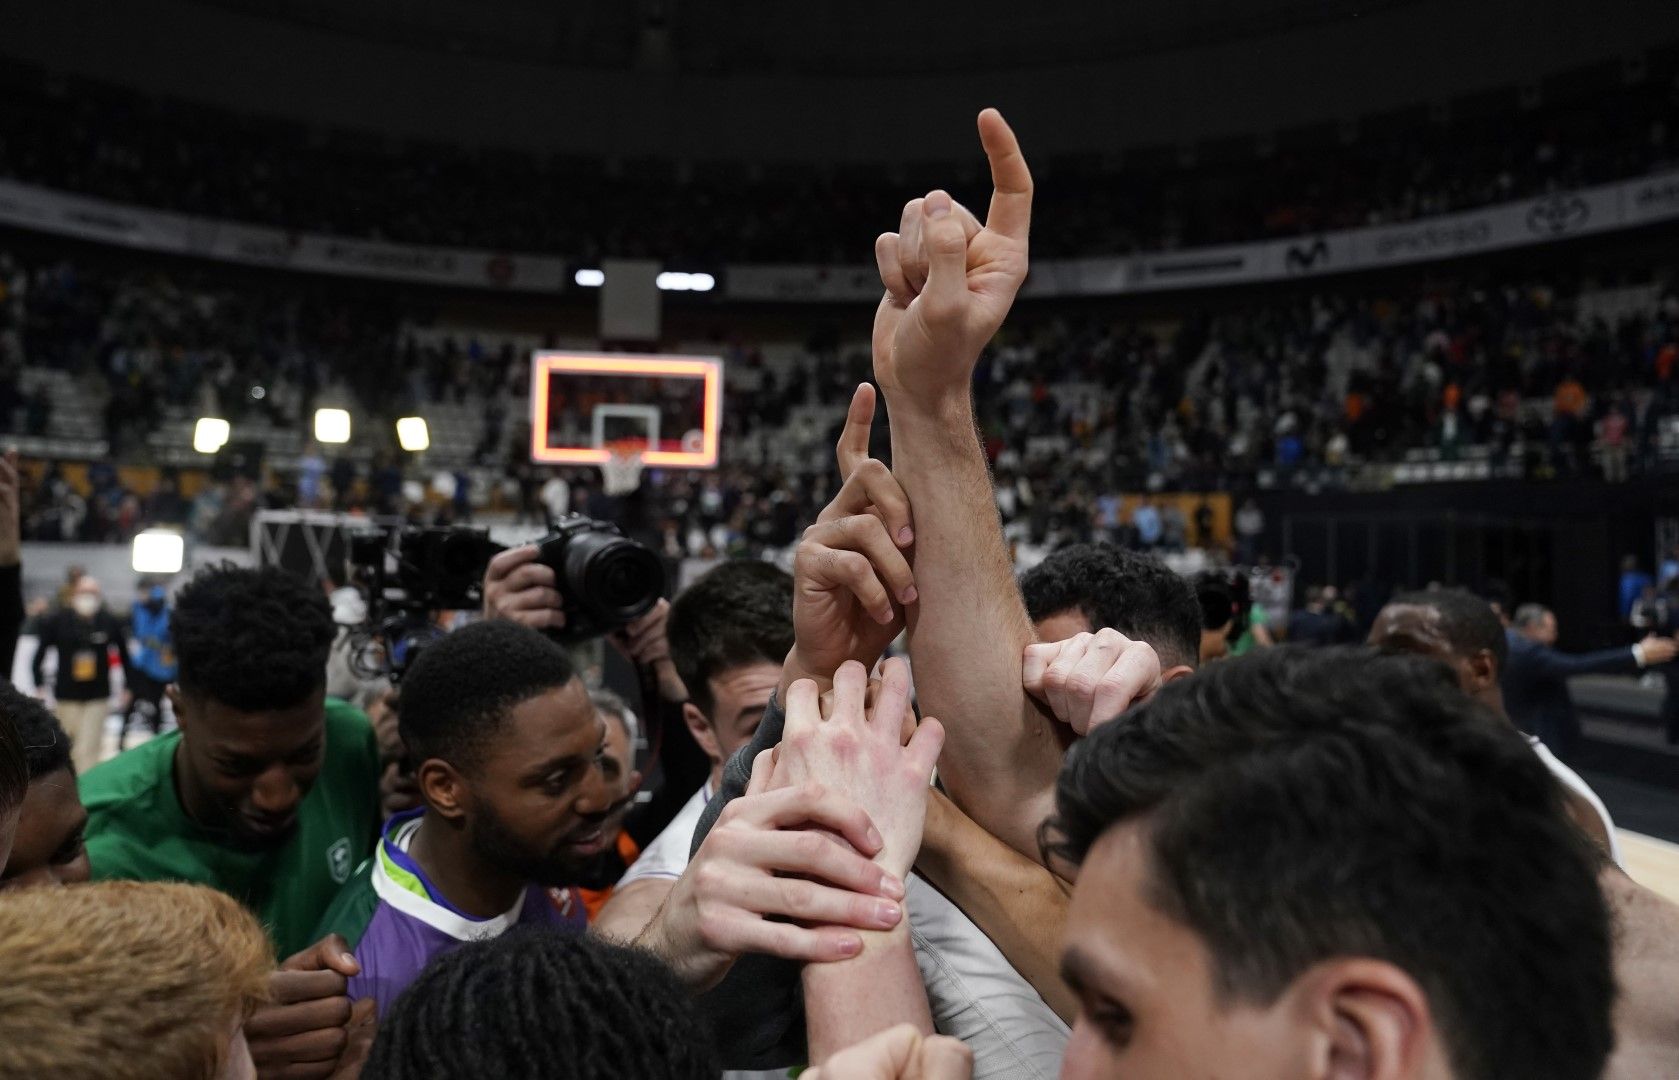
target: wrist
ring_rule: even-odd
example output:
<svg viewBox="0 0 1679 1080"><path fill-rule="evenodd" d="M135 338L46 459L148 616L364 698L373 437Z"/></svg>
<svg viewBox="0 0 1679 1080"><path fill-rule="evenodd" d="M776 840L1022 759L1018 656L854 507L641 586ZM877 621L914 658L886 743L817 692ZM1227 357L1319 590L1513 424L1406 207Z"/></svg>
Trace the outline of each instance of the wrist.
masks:
<svg viewBox="0 0 1679 1080"><path fill-rule="evenodd" d="M1648 666L1645 651L1642 643L1635 643L1632 647L1632 652L1637 666L1641 668Z"/></svg>
<svg viewBox="0 0 1679 1080"><path fill-rule="evenodd" d="M972 424L973 412L970 374L970 379L929 392L913 393L903 389L883 388L889 419L912 419L920 423L931 421L943 424Z"/></svg>
<svg viewBox="0 0 1679 1080"><path fill-rule="evenodd" d="M812 669L810 665L803 657L796 642L784 661L781 680L777 692L777 699L785 707L789 690L793 683L803 679L808 679L816 683L819 693L824 693L831 689L832 671L820 673Z"/></svg>

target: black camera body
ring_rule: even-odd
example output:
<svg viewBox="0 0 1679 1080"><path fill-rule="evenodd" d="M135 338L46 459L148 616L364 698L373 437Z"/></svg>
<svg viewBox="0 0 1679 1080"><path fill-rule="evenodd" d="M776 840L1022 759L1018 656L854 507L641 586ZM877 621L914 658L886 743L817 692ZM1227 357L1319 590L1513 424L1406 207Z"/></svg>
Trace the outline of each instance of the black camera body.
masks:
<svg viewBox="0 0 1679 1080"><path fill-rule="evenodd" d="M613 524L575 513L559 520L550 534L538 543L538 561L554 570L566 625L553 635L565 642L597 637L620 628L649 612L664 594L666 581L663 564L654 552L627 537Z"/></svg>
<svg viewBox="0 0 1679 1080"><path fill-rule="evenodd" d="M368 596L368 620L362 634L364 647L381 642L385 673L397 680L424 644L440 634L431 616L438 611L477 610L483 605L483 580L490 560L505 548L491 540L487 529L468 526L408 527L398 529L368 528L348 536L348 563ZM566 624L548 634L561 642L579 641L613 632L650 611L665 592L666 578L661 560L652 551L625 536L615 525L576 514L562 518L538 544L539 562L553 569Z"/></svg>

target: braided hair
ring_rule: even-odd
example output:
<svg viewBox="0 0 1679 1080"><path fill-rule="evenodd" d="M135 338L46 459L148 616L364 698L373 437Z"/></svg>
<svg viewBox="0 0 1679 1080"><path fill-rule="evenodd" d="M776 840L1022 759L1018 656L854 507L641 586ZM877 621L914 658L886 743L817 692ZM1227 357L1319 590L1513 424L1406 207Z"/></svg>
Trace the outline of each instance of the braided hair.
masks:
<svg viewBox="0 0 1679 1080"><path fill-rule="evenodd" d="M707 1030L672 972L650 953L593 938L532 927L518 927L492 940L467 944L432 964L409 986L383 1021L362 1080L475 1080L480 1077L535 1080L562 1074L573 1080L714 1080L720 1072Z"/></svg>

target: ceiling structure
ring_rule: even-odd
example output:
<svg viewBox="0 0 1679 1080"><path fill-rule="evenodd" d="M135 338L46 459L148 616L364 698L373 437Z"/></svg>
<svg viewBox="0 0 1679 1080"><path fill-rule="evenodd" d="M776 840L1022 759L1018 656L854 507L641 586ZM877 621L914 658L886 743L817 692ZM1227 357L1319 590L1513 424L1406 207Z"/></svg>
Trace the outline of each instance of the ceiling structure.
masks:
<svg viewBox="0 0 1679 1080"><path fill-rule="evenodd" d="M1354 21L1369 14L1412 4L1418 0L1106 0L1102 2L1035 4L1011 0L809 0L774 5L761 0L295 0L196 0L201 4L410 47L585 68L664 70L697 75L783 74L852 76L994 71L1100 61L1269 35L1308 25Z"/></svg>

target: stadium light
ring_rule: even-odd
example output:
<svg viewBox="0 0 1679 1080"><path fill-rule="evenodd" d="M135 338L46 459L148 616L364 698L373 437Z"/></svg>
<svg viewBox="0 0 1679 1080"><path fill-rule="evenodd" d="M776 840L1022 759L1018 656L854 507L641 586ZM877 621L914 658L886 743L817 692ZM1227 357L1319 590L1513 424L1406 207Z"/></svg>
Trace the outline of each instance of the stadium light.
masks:
<svg viewBox="0 0 1679 1080"><path fill-rule="evenodd" d="M335 408L321 408L316 410L314 418L314 429L316 441L323 444L341 444L350 442L351 432L351 417L347 410Z"/></svg>
<svg viewBox="0 0 1679 1080"><path fill-rule="evenodd" d="M577 269L574 275L574 283L581 287L595 288L603 286L605 281L605 275L603 270L596 268Z"/></svg>
<svg viewBox="0 0 1679 1080"><path fill-rule="evenodd" d="M184 564L184 539L180 533L162 529L147 529L135 535L132 546L131 563L135 573L151 575L172 575L180 572Z"/></svg>
<svg viewBox="0 0 1679 1080"><path fill-rule="evenodd" d="M664 291L693 291L702 292L711 291L715 286L715 277L707 273L691 273L667 271L658 275L655 281L657 288Z"/></svg>
<svg viewBox="0 0 1679 1080"><path fill-rule="evenodd" d="M197 452L208 455L217 453L229 441L231 429L228 420L210 417L202 417L196 422L193 439L193 447Z"/></svg>
<svg viewBox="0 0 1679 1080"><path fill-rule="evenodd" d="M409 452L419 452L427 450L430 446L428 425L424 417L413 416L400 418L396 422L397 439L402 449Z"/></svg>

